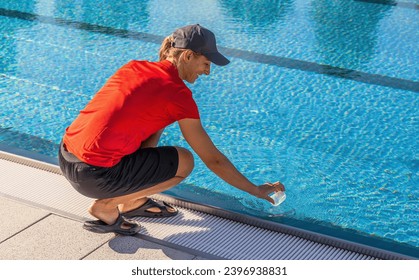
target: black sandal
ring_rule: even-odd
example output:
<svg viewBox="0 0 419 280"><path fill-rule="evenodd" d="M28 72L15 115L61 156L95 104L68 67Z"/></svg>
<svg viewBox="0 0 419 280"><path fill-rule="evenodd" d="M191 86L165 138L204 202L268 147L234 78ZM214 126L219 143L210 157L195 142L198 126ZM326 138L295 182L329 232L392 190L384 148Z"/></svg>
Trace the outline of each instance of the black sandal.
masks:
<svg viewBox="0 0 419 280"><path fill-rule="evenodd" d="M114 224L110 225L100 220L87 221L83 224L83 228L89 231L97 233L108 233L112 232L117 233L123 235L134 235L141 230L141 226L137 223L133 221L128 221L123 217L119 214L118 218Z"/></svg>
<svg viewBox="0 0 419 280"><path fill-rule="evenodd" d="M141 217L158 218L171 217L177 215L178 211L174 208L165 202L161 202L164 204L162 205L155 201L149 198L146 203L145 203L141 206L135 209L121 214L125 217L132 218L137 217ZM152 208L154 207L159 208L161 212L153 212L148 209ZM166 209L169 207L175 210L174 212L170 212Z"/></svg>

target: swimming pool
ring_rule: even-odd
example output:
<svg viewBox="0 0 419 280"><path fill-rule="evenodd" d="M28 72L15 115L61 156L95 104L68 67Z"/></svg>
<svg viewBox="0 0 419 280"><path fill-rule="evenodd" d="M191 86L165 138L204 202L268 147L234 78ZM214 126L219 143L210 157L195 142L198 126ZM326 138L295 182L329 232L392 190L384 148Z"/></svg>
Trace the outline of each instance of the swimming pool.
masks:
<svg viewBox="0 0 419 280"><path fill-rule="evenodd" d="M280 180L287 188L287 201L275 208L227 185L215 176L197 159L195 170L187 181L166 193L182 198L242 213L400 252L417 256L419 244L418 176L419 160L417 155L419 86L419 9L416 1L305 1L301 0L263 1L214 0L202 1L50 1L0 1L1 58L0 65L0 142L55 158L62 133L88 101L114 71L131 59L157 60L157 53L161 40L179 26L198 22L215 32L222 50L232 61L230 65L222 68L214 66L210 77L203 77L191 87L200 110L203 123L215 143L247 177L256 183ZM161 144L188 146L174 124L165 131Z"/></svg>

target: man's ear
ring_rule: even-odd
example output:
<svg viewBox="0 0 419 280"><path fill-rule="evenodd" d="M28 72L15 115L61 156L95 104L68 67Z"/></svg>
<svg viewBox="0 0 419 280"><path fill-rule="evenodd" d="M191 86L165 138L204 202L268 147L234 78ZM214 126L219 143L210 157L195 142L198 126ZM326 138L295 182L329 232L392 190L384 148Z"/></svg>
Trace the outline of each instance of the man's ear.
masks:
<svg viewBox="0 0 419 280"><path fill-rule="evenodd" d="M184 54L184 56L185 60L189 62L192 58L193 54L194 53L190 50L186 50Z"/></svg>

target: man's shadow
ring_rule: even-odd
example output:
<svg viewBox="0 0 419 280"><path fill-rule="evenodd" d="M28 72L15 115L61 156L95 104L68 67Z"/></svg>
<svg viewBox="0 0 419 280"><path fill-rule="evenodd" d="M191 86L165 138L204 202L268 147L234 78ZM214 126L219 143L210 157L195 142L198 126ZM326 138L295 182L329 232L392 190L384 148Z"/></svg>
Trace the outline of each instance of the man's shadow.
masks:
<svg viewBox="0 0 419 280"><path fill-rule="evenodd" d="M223 222L221 222L221 226L208 223L206 215L196 215L189 213L187 218L183 212L179 212L175 217L163 218L134 218L142 225L142 229L136 236L123 236L119 235L109 241L109 247L116 252L122 254L135 254L142 249L160 249L171 259L186 259L188 255L198 256L207 259L224 259L218 255L203 251L199 247L208 247L201 245L210 242L218 242L217 247L230 240L228 236L234 235L229 228L222 227ZM160 239L152 238L154 230L159 230ZM193 240L193 242L186 242L186 245L177 245L179 240ZM184 252L186 254L177 254L178 251ZM224 240L219 240L221 235ZM221 232L214 234L216 230ZM226 220L226 223L231 222Z"/></svg>

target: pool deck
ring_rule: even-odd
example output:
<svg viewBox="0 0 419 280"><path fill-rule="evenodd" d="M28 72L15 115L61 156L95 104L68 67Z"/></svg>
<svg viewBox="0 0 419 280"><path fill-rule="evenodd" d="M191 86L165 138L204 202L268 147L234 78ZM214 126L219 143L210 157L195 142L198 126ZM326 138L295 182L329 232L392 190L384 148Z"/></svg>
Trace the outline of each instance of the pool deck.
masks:
<svg viewBox="0 0 419 280"><path fill-rule="evenodd" d="M107 234L98 234L87 231L81 227L84 221L83 214L71 215L72 209L67 212L50 206L46 203L37 203L36 199L25 199L18 191L4 192L4 185L10 186L7 180L16 175L10 175L6 178L7 171L3 169L0 179L0 229L0 260L133 260L196 260L205 258L180 250L179 247L173 248L136 236L122 236L111 233ZM22 188L28 188L29 197L33 197L34 193L39 191L40 184L32 184L28 181L13 180ZM6 165L6 169L10 168L15 169L16 163L3 160L0 155L0 161ZM31 170L43 176L43 171L29 166L18 164L22 168ZM80 197L83 202L75 208L84 207L90 200ZM63 182L54 181L58 186ZM68 195L66 200L73 200ZM86 207L86 215L88 216Z"/></svg>
<svg viewBox="0 0 419 280"><path fill-rule="evenodd" d="M62 216L48 210L27 205L18 201L0 196L0 226L1 230L0 237L0 260L112 260L116 259L121 260L196 260L205 258L142 239L137 237L123 236L112 234L96 234L82 229L82 221Z"/></svg>

